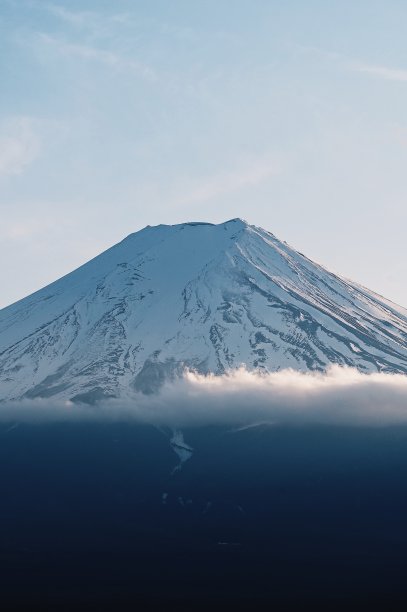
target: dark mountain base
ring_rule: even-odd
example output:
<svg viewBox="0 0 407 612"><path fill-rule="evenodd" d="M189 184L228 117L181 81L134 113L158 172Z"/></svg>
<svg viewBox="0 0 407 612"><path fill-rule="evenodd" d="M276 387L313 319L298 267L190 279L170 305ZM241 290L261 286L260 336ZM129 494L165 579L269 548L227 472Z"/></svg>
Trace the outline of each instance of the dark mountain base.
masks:
<svg viewBox="0 0 407 612"><path fill-rule="evenodd" d="M206 609L214 606L226 609L297 609L309 603L326 609L378 605L393 610L407 603L407 429L272 428L262 427L232 432L221 427L184 430L184 439L195 451L176 473L177 457L170 445L168 433L145 425L69 425L0 427L0 492L0 568L2 609L107 610L140 609Z"/></svg>

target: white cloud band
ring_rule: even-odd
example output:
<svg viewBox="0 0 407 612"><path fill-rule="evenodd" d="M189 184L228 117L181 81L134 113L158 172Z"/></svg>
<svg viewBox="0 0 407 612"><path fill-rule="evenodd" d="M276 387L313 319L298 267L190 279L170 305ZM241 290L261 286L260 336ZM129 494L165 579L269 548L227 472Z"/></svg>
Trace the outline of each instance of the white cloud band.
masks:
<svg viewBox="0 0 407 612"><path fill-rule="evenodd" d="M185 373L184 377L166 385L159 394L151 396L138 394L128 400L107 400L95 406L89 406L49 400L35 400L15 402L0 406L0 422L21 421L30 423L68 421L132 421L163 425L176 426L220 424L235 425L249 425L254 423L293 424L310 424L384 426L407 423L407 376L398 374L363 374L353 369L333 366L327 373L305 373L289 370L265 374L250 372L243 368L228 373L222 376L205 376L190 372Z"/></svg>

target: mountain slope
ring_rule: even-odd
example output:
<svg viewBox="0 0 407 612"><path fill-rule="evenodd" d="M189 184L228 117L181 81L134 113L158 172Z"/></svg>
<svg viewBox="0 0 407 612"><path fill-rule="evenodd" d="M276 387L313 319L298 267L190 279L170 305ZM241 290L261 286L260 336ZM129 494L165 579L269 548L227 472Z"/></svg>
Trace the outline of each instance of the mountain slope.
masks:
<svg viewBox="0 0 407 612"><path fill-rule="evenodd" d="M190 223L172 226L148 227L134 234L75 271L32 295L0 311L0 400L28 397L59 397L90 401L109 396L129 396L135 391L152 392L159 388L164 379L188 366L202 372L220 373L243 364L252 369L275 370L286 367L323 370L332 362L352 366L364 371L394 371L407 373L407 311L368 290L328 272L262 229L236 219L222 224Z"/></svg>

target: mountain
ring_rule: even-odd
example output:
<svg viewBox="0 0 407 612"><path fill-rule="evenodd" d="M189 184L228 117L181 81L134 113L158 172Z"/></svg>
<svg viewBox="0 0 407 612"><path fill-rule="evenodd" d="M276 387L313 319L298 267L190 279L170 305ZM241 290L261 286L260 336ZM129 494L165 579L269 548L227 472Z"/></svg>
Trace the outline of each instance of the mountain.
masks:
<svg viewBox="0 0 407 612"><path fill-rule="evenodd" d="M221 373L244 363L247 368L267 371L290 367L301 370L323 370L333 363L356 367L362 371L407 372L407 310L356 284L330 273L266 231L237 218L222 224L196 223L147 227L133 234L78 269L30 296L0 311L0 399L54 397L92 402L104 397L127 397L138 391L149 393L156 391L165 379L180 373L186 366L201 372Z"/></svg>

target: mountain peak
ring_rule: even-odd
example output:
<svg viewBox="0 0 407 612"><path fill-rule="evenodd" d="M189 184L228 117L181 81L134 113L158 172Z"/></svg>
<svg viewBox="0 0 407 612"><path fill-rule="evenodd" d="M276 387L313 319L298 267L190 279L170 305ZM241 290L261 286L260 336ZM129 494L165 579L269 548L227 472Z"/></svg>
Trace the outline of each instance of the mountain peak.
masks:
<svg viewBox="0 0 407 612"><path fill-rule="evenodd" d="M249 223L245 220L241 218L233 218L221 224L226 226L227 225L234 224L238 226L245 227L249 226Z"/></svg>
<svg viewBox="0 0 407 612"><path fill-rule="evenodd" d="M200 227L205 226L210 227L227 226L233 224L240 227L247 227L249 226L248 222L240 218L234 218L218 224L202 221L190 221L184 222L177 224L159 224L155 226L148 225L143 229L145 229L170 228L195 227Z"/></svg>
<svg viewBox="0 0 407 612"><path fill-rule="evenodd" d="M237 218L218 224L197 222L149 227L137 232L67 276L0 312L0 400L28 397L58 397L89 401L111 396L128 396L138 391L149 392L156 390L163 381L189 367L201 372L221 373L244 364L247 368L268 371L289 367L301 370L323 370L333 363L355 367L362 371L407 372L407 312L353 283L339 278L306 258L265 230Z"/></svg>

